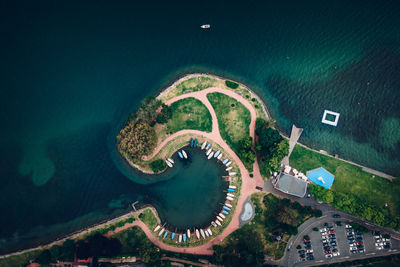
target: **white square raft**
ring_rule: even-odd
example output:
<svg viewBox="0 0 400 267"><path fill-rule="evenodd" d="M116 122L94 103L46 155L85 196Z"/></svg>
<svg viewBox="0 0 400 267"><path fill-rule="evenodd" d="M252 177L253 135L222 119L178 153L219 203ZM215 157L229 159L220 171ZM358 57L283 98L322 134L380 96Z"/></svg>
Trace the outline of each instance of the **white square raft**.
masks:
<svg viewBox="0 0 400 267"><path fill-rule="evenodd" d="M337 125L340 115L339 113L327 110L325 110L322 118L322 123L334 126L338 126ZM326 117L327 115L331 115L335 116L335 120L333 121L327 120Z"/></svg>

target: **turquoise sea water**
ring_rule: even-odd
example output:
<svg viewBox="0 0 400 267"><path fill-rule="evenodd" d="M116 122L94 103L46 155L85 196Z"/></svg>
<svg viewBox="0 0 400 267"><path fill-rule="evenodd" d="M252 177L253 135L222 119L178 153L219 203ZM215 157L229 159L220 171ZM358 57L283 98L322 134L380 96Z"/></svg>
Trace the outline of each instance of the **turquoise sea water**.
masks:
<svg viewBox="0 0 400 267"><path fill-rule="evenodd" d="M77 229L127 210L131 201L154 204L162 217L179 227L207 221L213 213L199 212L194 220L190 214L194 209L207 210L218 201L194 202L190 208L180 206L188 197L186 189L199 188L198 193L204 195L210 189L189 180L184 180L185 168L174 174L164 174L159 182L142 185L154 181L154 177L144 176L128 168L115 152L114 137L127 115L137 107L144 96L155 93L186 73L207 72L235 79L246 84L262 97L281 130L288 134L292 123L305 129L300 141L313 147L394 175L400 176L400 44L400 9L396 1L339 1L275 2L261 1L219 3L203 1L199 3L180 2L150 3L119 2L112 4L101 1L89 3L50 1L26 2L2 1L0 5L0 121L0 251L4 252L28 246ZM324 108L341 113L337 128L320 123ZM219 191L222 181L206 180ZM199 26L206 23L213 25L210 31L201 30ZM210 174L210 179L219 171L216 167ZM176 191L181 185L184 195Z"/></svg>

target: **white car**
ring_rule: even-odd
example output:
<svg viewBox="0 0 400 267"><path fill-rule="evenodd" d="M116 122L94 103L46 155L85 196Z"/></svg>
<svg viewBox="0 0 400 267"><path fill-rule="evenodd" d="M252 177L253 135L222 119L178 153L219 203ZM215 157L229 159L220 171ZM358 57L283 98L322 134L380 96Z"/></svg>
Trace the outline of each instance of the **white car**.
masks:
<svg viewBox="0 0 400 267"><path fill-rule="evenodd" d="M381 246L377 247L378 250L382 250L383 248L384 247L379 247Z"/></svg>
<svg viewBox="0 0 400 267"><path fill-rule="evenodd" d="M346 228L352 228L350 225L346 224L345 227Z"/></svg>
<svg viewBox="0 0 400 267"><path fill-rule="evenodd" d="M310 249L305 252L309 253L313 253L313 249Z"/></svg>
<svg viewBox="0 0 400 267"><path fill-rule="evenodd" d="M325 257L327 258L331 258L332 256L332 254L326 254Z"/></svg>

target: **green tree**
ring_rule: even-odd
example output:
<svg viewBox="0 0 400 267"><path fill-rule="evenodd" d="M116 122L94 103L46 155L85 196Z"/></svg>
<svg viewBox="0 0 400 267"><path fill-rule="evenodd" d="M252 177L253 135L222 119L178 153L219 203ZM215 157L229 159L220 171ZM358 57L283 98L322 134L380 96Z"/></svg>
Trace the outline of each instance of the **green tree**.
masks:
<svg viewBox="0 0 400 267"><path fill-rule="evenodd" d="M239 84L236 83L232 81L226 80L225 83L227 87L234 89L238 88Z"/></svg>
<svg viewBox="0 0 400 267"><path fill-rule="evenodd" d="M43 250L36 260L37 263L42 264L49 264L51 261L51 254L49 250L48 249L44 249L46 250Z"/></svg>
<svg viewBox="0 0 400 267"><path fill-rule="evenodd" d="M159 114L158 114L156 118L156 122L162 124L166 123L168 120L172 118L172 111L171 107L164 104L162 104L162 109Z"/></svg>
<svg viewBox="0 0 400 267"><path fill-rule="evenodd" d="M166 164L163 159L158 159L156 160L151 162L150 165L151 168L154 173L157 173L165 169L166 168Z"/></svg>
<svg viewBox="0 0 400 267"><path fill-rule="evenodd" d="M155 118L157 114L157 110L161 105L162 102L154 97L155 96L148 96L146 97L145 97L141 104L141 105L136 113L137 119L147 123L150 124Z"/></svg>
<svg viewBox="0 0 400 267"><path fill-rule="evenodd" d="M262 118L256 118L255 128L255 132L258 136L259 135L261 131L266 125L266 121Z"/></svg>
<svg viewBox="0 0 400 267"><path fill-rule="evenodd" d="M277 130L270 128L264 128L260 131L259 140L259 144L261 145L262 149L260 153L262 154L260 155L268 155L270 151L269 149L273 146L273 144L280 142L283 139Z"/></svg>

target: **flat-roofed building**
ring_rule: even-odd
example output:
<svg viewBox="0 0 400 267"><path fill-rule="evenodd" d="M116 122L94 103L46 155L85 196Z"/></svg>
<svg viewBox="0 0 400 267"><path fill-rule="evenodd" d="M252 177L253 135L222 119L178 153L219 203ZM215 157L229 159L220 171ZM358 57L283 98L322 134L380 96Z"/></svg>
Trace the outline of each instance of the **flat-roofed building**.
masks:
<svg viewBox="0 0 400 267"><path fill-rule="evenodd" d="M285 193L299 197L304 197L306 193L308 183L304 180L282 172L273 180L273 184L275 188Z"/></svg>

